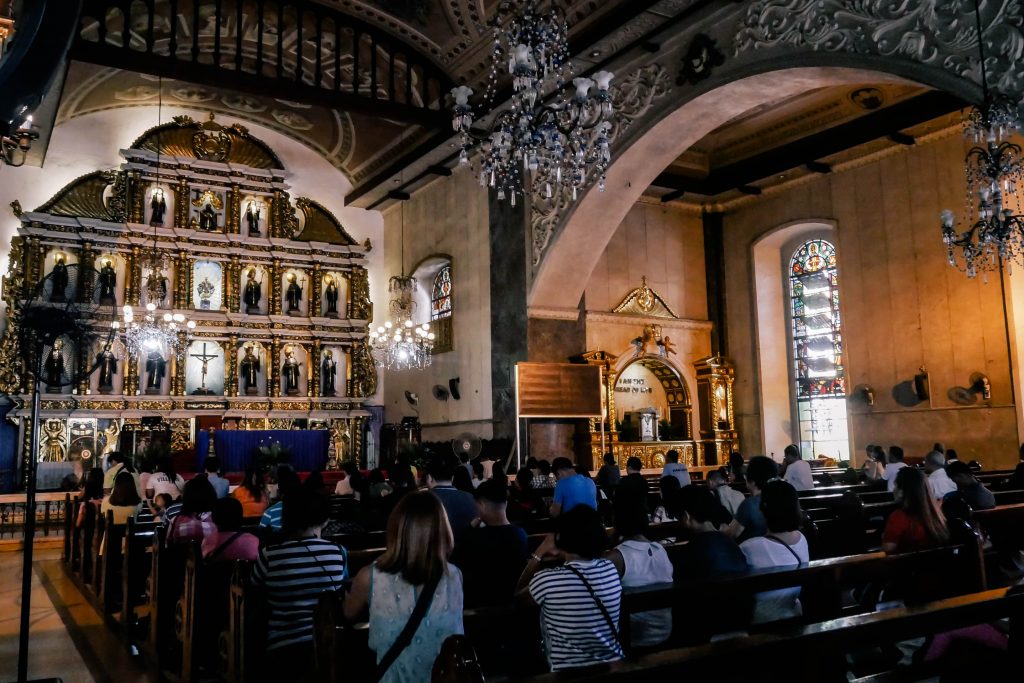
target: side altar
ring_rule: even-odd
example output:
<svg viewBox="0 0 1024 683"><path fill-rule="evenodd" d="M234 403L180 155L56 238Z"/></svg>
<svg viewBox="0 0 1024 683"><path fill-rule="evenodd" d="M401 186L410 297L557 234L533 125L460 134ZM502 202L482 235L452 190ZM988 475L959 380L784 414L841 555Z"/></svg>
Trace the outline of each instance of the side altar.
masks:
<svg viewBox="0 0 1024 683"><path fill-rule="evenodd" d="M331 463L362 456L368 412L363 404L377 389L377 373L366 345L367 327L373 316L365 258L372 245L359 243L325 207L311 198L289 196L288 173L274 151L240 125L223 126L210 117L202 123L184 116L145 132L125 151L120 168L98 170L78 178L32 212L11 204L21 223L11 245L9 271L3 279L3 297L8 306L6 331L0 341L0 389L19 405L9 416L20 424L22 458L27 457L33 427L28 420L33 382L17 359L18 312L45 276L77 263L90 281L72 283L71 295L85 301L112 303L122 320L190 320L195 327L179 326L168 344L150 340L134 352L122 330L112 346L97 363L98 347L64 348L63 371L76 378L75 368L98 365L99 370L66 386L48 386L41 397L39 462L52 463L87 460L119 447L118 433L133 426L158 424L170 433L171 451L190 450L200 427L249 429L321 429L329 434ZM51 303L65 294L50 290Z"/></svg>

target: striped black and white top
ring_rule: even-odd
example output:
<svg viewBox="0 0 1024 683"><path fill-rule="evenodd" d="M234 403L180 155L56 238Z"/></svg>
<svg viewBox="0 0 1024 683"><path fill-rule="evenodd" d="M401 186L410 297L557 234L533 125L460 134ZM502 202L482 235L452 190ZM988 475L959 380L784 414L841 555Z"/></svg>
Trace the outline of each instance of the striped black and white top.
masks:
<svg viewBox="0 0 1024 683"><path fill-rule="evenodd" d="M268 634L268 650L313 640L313 612L319 598L325 592L340 590L346 577L344 553L336 544L312 537L294 540L263 548L260 552L253 570L253 583L266 587L269 607Z"/></svg>
<svg viewBox="0 0 1024 683"><path fill-rule="evenodd" d="M534 600L541 608L541 625L548 660L552 671L623 659L621 644L591 594L577 575L563 566L538 572L530 581L529 590ZM607 559L570 562L585 578L605 607L613 622L618 626L622 590L620 578L613 564Z"/></svg>

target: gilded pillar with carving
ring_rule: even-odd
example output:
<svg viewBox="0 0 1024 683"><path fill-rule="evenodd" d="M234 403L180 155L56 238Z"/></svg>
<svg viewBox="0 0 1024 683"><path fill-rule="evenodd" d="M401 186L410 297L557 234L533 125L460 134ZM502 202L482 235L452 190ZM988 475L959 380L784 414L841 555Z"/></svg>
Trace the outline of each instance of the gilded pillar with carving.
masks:
<svg viewBox="0 0 1024 683"><path fill-rule="evenodd" d="M181 396L185 395L186 385L186 372L188 345L186 332L179 330L177 347L171 358L171 379L170 394L174 396Z"/></svg>
<svg viewBox="0 0 1024 683"><path fill-rule="evenodd" d="M143 223L144 217L144 205L145 187L141 179L141 175L138 170L134 170L129 173L128 193L129 192L130 222L139 224Z"/></svg>
<svg viewBox="0 0 1024 683"><path fill-rule="evenodd" d="M715 355L700 360L694 363L697 379L699 419L699 437L703 457L699 465L723 465L727 463L729 454L738 447L738 435L735 429L732 394L734 375L734 368L729 360L719 355Z"/></svg>
<svg viewBox="0 0 1024 683"><path fill-rule="evenodd" d="M280 259L273 259L270 271L271 283L271 292L269 304L269 314L274 315L280 315L282 311L282 284L281 280L282 276L282 271Z"/></svg>
<svg viewBox="0 0 1024 683"><path fill-rule="evenodd" d="M367 418L363 417L358 417L353 419L351 437L353 446L352 457L363 467L367 466L366 455L364 452L364 425Z"/></svg>
<svg viewBox="0 0 1024 683"><path fill-rule="evenodd" d="M308 357L311 365L310 371L307 376L311 378L309 384L310 391L308 392L311 397L318 398L321 396L321 371L322 361L321 340L317 338L313 340L311 353Z"/></svg>
<svg viewBox="0 0 1024 683"><path fill-rule="evenodd" d="M139 364L137 354L127 355L126 361L123 363L124 369L124 378L122 392L123 396L134 396L139 394Z"/></svg>
<svg viewBox="0 0 1024 683"><path fill-rule="evenodd" d="M282 191L275 189L273 195L271 206L268 211L268 229L270 237L279 237L281 233L282 218L280 208L285 203L283 200Z"/></svg>
<svg viewBox="0 0 1024 683"><path fill-rule="evenodd" d="M190 200L188 182L184 179L180 179L174 188L175 204L175 227L184 228L188 226L189 204Z"/></svg>
<svg viewBox="0 0 1024 683"><path fill-rule="evenodd" d="M309 296L309 315L313 317L321 316L321 295L323 275L321 264L318 262L314 263L311 280L311 290Z"/></svg>
<svg viewBox="0 0 1024 683"><path fill-rule="evenodd" d="M141 264L139 259L140 247L133 246L130 253L125 257L126 266L125 269L125 303L131 305L136 306L140 304L141 284Z"/></svg>
<svg viewBox="0 0 1024 683"><path fill-rule="evenodd" d="M45 258L45 254L44 249L39 238L33 237L29 239L30 245L28 253L26 273L26 283L25 297L28 298L33 294L37 285L41 281Z"/></svg>
<svg viewBox="0 0 1024 683"><path fill-rule="evenodd" d="M241 265L237 255L231 255L229 264L226 269L227 273L227 278L226 285L223 290L225 294L225 300L227 303L227 310L234 312L240 312L239 282Z"/></svg>
<svg viewBox="0 0 1024 683"><path fill-rule="evenodd" d="M241 191L238 184L232 184L228 194L226 222L226 232L237 234L240 232L240 219Z"/></svg>
<svg viewBox="0 0 1024 683"><path fill-rule="evenodd" d="M354 266L349 274L349 287L348 318L353 319L372 321L373 317L373 307L369 293L368 277L366 269L361 266Z"/></svg>
<svg viewBox="0 0 1024 683"><path fill-rule="evenodd" d="M10 305L24 294L24 264L25 260L24 239L19 236L14 236L11 241L11 248L8 260L8 272L3 278L2 292L4 301Z"/></svg>
<svg viewBox="0 0 1024 683"><path fill-rule="evenodd" d="M91 242L84 241L79 253L79 280L78 285L79 301L84 303L93 301L95 282L95 264L96 254Z"/></svg>
<svg viewBox="0 0 1024 683"><path fill-rule="evenodd" d="M231 397L238 395L238 378L237 371L238 359L237 355L238 351L238 335L231 335L227 341L222 342L222 346L224 350L224 356L226 365L225 370L225 395Z"/></svg>
<svg viewBox="0 0 1024 683"><path fill-rule="evenodd" d="M174 308L179 309L189 308L189 302L191 290L191 265L190 260L185 250L179 250L177 255L174 260L175 275Z"/></svg>
<svg viewBox="0 0 1024 683"><path fill-rule="evenodd" d="M281 363L280 358L281 342L279 338L275 337L271 339L270 352L270 356L268 360L268 395L277 398L281 396L280 386L281 372Z"/></svg>

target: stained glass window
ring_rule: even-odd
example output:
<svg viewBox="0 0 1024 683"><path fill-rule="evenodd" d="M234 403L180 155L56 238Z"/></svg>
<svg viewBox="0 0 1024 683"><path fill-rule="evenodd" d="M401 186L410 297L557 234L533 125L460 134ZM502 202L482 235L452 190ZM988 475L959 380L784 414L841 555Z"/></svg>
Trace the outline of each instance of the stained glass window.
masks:
<svg viewBox="0 0 1024 683"><path fill-rule="evenodd" d="M801 449L804 457L826 456L844 460L850 458L846 411L846 388L843 358L836 250L834 245L824 240L811 240L800 246L792 256L789 273L793 351L793 372Z"/></svg>
<svg viewBox="0 0 1024 683"><path fill-rule="evenodd" d="M434 279L431 291L431 320L436 320L447 317L452 316L452 292L451 269L450 265L445 265L439 270Z"/></svg>

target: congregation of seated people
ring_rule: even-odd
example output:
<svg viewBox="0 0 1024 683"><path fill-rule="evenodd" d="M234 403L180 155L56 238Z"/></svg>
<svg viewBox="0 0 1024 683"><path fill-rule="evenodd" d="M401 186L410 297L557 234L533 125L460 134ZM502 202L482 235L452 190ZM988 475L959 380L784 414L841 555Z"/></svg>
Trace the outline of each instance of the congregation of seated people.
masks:
<svg viewBox="0 0 1024 683"><path fill-rule="evenodd" d="M806 567L813 557L814 523L808 515L816 482L810 463L790 444L780 464L768 457L731 455L723 468L692 475L678 451L668 451L662 471L655 475L633 456L620 465L609 452L595 476L563 456L550 461L532 458L510 476L500 462L437 454L414 464L404 454L385 467L365 472L348 462L330 497L319 472L303 480L287 464L265 471L251 465L237 486L230 486L215 457L207 458L202 473L184 480L167 458L139 472L119 453L110 454L105 474L99 467L83 473L78 496L83 503L74 524L81 527L90 505L119 525L140 514L150 515L164 527L168 546L196 544L205 563L251 562L251 581L266 601L265 664L252 680L316 680L318 655L315 649L317 603L326 594L338 594L344 620L365 624L378 681L427 681L447 639L466 633L465 611L509 607L529 615L539 629L481 649L482 667L525 674L605 664L669 647L682 626L671 604L627 613L623 601L631 592L714 581L751 572ZM955 541L948 519L996 507L996 498L971 466L937 443L919 467L906 463L901 447L868 446L866 464L852 474L851 488L892 492L892 507L880 530L880 550L891 555L937 548ZM722 596L719 615L706 615L714 638L739 637L765 624L801 618L804 607L800 585ZM383 530L379 547L345 545ZM1005 649L1007 640L987 630L985 646ZM370 553L373 560L352 566L352 552ZM947 651L948 638L938 655L930 642L924 650L933 661ZM1012 486L1024 465L1005 481Z"/></svg>

